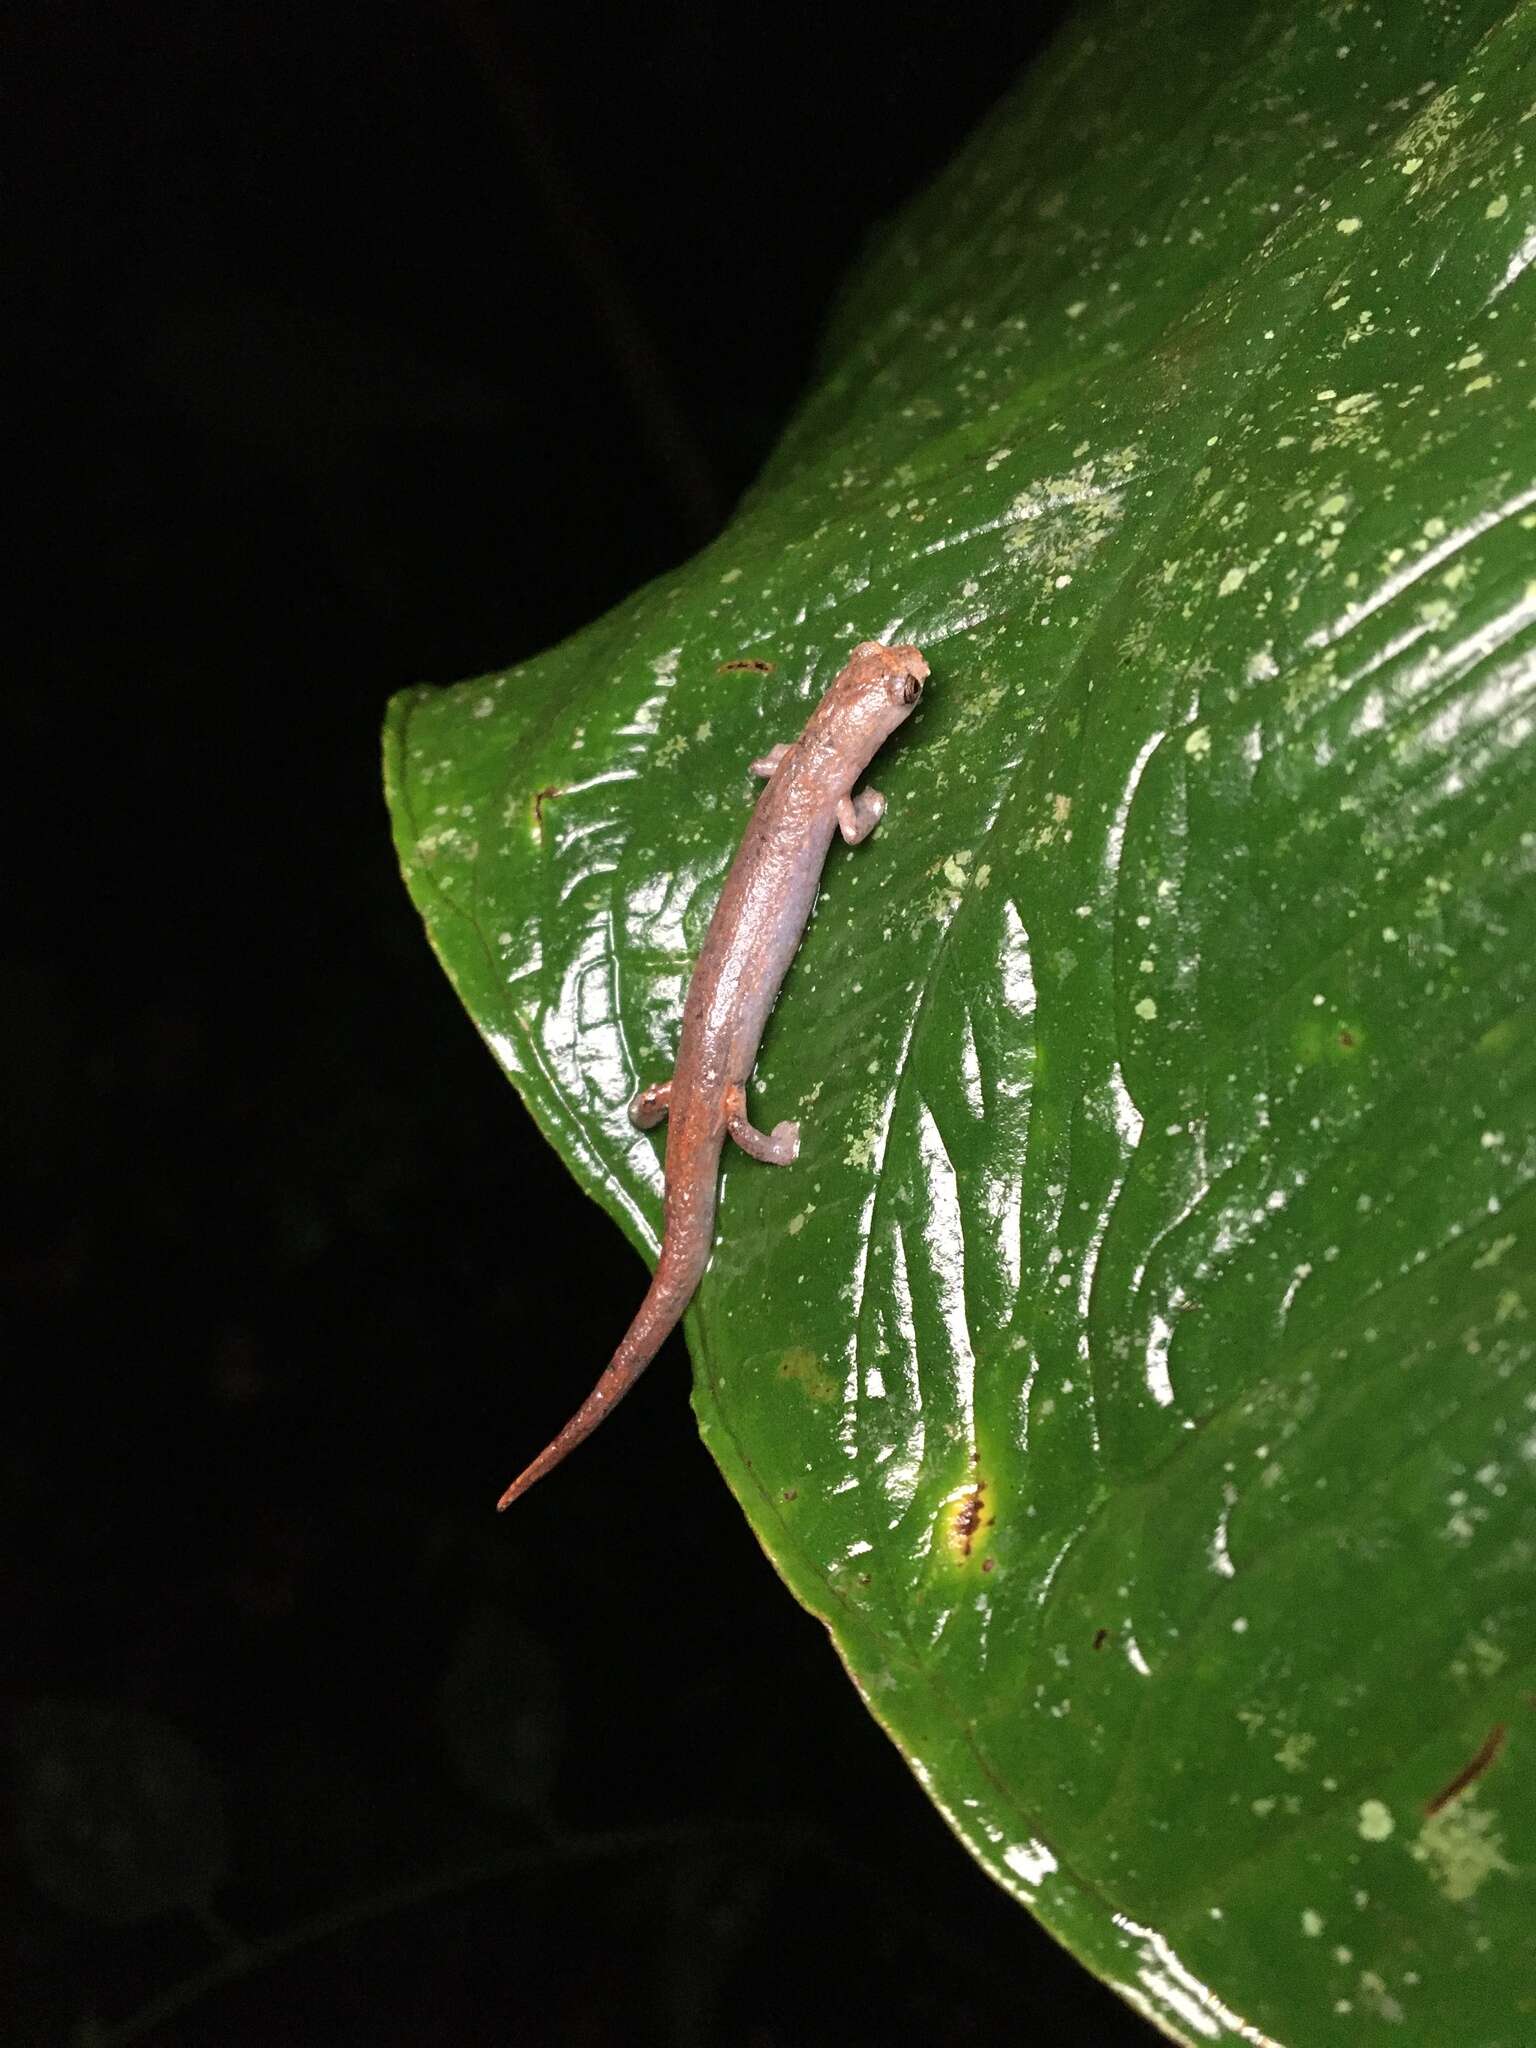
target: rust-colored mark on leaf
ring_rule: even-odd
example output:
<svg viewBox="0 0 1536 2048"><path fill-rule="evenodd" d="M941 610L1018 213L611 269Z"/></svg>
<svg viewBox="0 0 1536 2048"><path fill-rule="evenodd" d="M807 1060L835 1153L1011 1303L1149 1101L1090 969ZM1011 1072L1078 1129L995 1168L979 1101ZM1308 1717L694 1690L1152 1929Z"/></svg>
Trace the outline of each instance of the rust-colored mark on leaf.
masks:
<svg viewBox="0 0 1536 2048"><path fill-rule="evenodd" d="M1341 1029L1338 1033L1338 1044L1345 1049L1353 1048L1356 1042L1354 1034L1346 1029Z"/></svg>
<svg viewBox="0 0 1536 2048"><path fill-rule="evenodd" d="M983 1572L991 1572L995 1567L995 1559L990 1556L983 1559L980 1567Z"/></svg>
<svg viewBox="0 0 1536 2048"><path fill-rule="evenodd" d="M796 1488L788 1488L783 1490L781 1496L781 1500L785 1503L791 1503L795 1501L798 1496Z"/></svg>
<svg viewBox="0 0 1536 2048"><path fill-rule="evenodd" d="M1434 1816L1456 1798L1490 1768L1502 1750L1507 1734L1506 1724L1494 1725L1476 1753L1448 1783L1425 1804L1426 1816Z"/></svg>
<svg viewBox="0 0 1536 2048"><path fill-rule="evenodd" d="M562 787L557 785L546 785L535 793L532 801L535 835L541 837L543 826L543 807L546 801L559 797L564 793Z"/></svg>
<svg viewBox="0 0 1536 2048"><path fill-rule="evenodd" d="M719 664L717 673L749 672L760 674L768 674L774 671L775 664L766 660L754 658L741 658Z"/></svg>
<svg viewBox="0 0 1536 2048"><path fill-rule="evenodd" d="M958 1558L969 1559L977 1534L985 1521L990 1522L994 1517L984 1517L985 1480L979 1479L953 1505L948 1533L949 1547Z"/></svg>

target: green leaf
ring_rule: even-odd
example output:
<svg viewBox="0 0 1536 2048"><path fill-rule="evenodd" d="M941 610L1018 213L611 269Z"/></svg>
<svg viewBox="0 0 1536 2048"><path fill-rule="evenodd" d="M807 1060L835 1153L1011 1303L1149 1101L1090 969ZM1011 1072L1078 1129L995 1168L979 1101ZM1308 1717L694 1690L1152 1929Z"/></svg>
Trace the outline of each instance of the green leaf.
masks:
<svg viewBox="0 0 1536 2048"><path fill-rule="evenodd" d="M820 904L769 1028L756 1076L757 1122L802 1118L802 1158L785 1172L726 1157L718 1248L689 1321L701 1429L762 1540L955 1830L996 1878L1169 2033L1189 2041L1528 2043L1536 2033L1536 1284L1536 896L1532 751L1536 602L1535 6L1240 8L1166 1L1095 9L873 251L838 314L821 381L728 533L704 555L536 663L393 705L387 763L398 848L435 945L486 1039L575 1173L642 1246L655 1245L660 1145L625 1122L630 1092L669 1073L689 966L753 799L746 762L796 729L857 638L914 638L933 664L924 705L872 771L890 810L868 844L831 853Z"/></svg>

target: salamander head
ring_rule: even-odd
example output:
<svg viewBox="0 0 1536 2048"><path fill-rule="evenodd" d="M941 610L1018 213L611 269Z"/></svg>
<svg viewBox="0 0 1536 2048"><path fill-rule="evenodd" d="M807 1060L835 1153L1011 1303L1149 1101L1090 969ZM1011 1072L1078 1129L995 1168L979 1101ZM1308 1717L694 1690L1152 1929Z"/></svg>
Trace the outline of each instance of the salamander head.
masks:
<svg viewBox="0 0 1536 2048"><path fill-rule="evenodd" d="M838 696L847 716L869 723L882 740L898 727L917 705L930 670L918 647L911 645L889 647L875 640L858 644L828 695Z"/></svg>

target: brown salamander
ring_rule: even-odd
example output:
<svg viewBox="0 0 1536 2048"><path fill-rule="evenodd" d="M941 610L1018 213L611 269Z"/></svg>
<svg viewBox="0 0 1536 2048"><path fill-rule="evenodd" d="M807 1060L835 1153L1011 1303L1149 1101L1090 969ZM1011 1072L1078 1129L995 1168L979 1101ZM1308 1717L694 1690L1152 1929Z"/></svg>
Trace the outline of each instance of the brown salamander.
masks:
<svg viewBox="0 0 1536 2048"><path fill-rule="evenodd" d="M767 778L714 912L686 995L676 1067L670 1080L641 1089L630 1105L630 1119L641 1130L670 1119L665 1162L664 1231L658 1265L640 1309L594 1389L554 1439L507 1488L497 1506L504 1510L592 1432L635 1382L681 1317L707 1266L712 1247L720 1156L727 1135L757 1160L787 1166L798 1154L799 1125L783 1121L769 1135L754 1129L748 1118L746 1088L770 1011L806 928L835 831L853 846L869 835L885 810L878 791L854 788L875 754L916 705L929 669L918 648L869 642L857 646L796 739L752 763L752 773Z"/></svg>

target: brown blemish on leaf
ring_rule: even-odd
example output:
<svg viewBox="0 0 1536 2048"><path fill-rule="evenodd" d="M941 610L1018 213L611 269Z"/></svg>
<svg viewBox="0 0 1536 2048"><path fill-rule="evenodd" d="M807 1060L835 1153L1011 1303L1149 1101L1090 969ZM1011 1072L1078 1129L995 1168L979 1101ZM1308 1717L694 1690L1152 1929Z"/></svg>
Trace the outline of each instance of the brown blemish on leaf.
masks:
<svg viewBox="0 0 1536 2048"><path fill-rule="evenodd" d="M968 1559L971 1555L978 1532L995 1518L984 1513L986 1481L979 1479L951 1507L947 1536L950 1549L957 1558Z"/></svg>
<svg viewBox="0 0 1536 2048"><path fill-rule="evenodd" d="M795 1501L798 1498L797 1489L791 1488L783 1490L781 1497L783 1502L788 1503Z"/></svg>
<svg viewBox="0 0 1536 2048"><path fill-rule="evenodd" d="M745 671L760 674L767 674L773 672L775 664L767 660L751 658L742 658L724 662L718 666L717 673L728 673Z"/></svg>
<svg viewBox="0 0 1536 2048"><path fill-rule="evenodd" d="M991 1572L995 1567L995 1560L991 1555L982 1560L981 1569L984 1572Z"/></svg>
<svg viewBox="0 0 1536 2048"><path fill-rule="evenodd" d="M808 1398L817 1403L825 1403L836 1399L840 1390L838 1381L825 1370L818 1355L807 1347L794 1347L782 1354L777 1375L782 1379L800 1382Z"/></svg>
<svg viewBox="0 0 1536 2048"><path fill-rule="evenodd" d="M556 785L546 785L535 793L532 802L535 836L541 836L543 827L543 806L546 801L564 795L563 787Z"/></svg>
<svg viewBox="0 0 1536 2048"><path fill-rule="evenodd" d="M1507 1726L1496 1723L1475 1754L1448 1783L1427 1802L1424 1809L1427 1816L1434 1816L1463 1792L1491 1767L1502 1749L1507 1735Z"/></svg>
<svg viewBox="0 0 1536 2048"><path fill-rule="evenodd" d="M1346 1029L1341 1029L1338 1033L1338 1044L1345 1049L1353 1048L1356 1042L1354 1034Z"/></svg>
<svg viewBox="0 0 1536 2048"><path fill-rule="evenodd" d="M1101 1626L1094 1635L1092 1646L1095 1651L1102 1650L1109 1637L1109 1630Z"/></svg>

